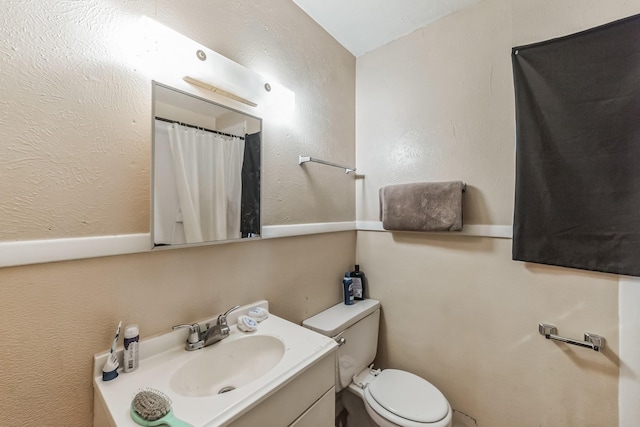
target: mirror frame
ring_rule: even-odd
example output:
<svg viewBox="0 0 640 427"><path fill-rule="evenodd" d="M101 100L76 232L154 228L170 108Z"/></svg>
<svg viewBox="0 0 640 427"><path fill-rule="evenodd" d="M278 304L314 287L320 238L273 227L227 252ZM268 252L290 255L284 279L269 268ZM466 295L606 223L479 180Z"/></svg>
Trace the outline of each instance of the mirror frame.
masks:
<svg viewBox="0 0 640 427"><path fill-rule="evenodd" d="M237 109L230 106L168 85L152 79L151 135L151 147L150 188L150 246L153 251L157 250L174 249L231 243L244 242L262 239L264 224L263 194L262 175L264 172L264 155L263 120L262 118ZM155 178L156 166L155 162L156 150L156 135L155 128L156 112L157 90L158 86L177 93L181 95L190 97L200 101L205 102L248 117L257 120L260 125L260 189L259 193L260 215L260 235L251 237L229 239L175 244L167 244L157 245L155 242Z"/></svg>

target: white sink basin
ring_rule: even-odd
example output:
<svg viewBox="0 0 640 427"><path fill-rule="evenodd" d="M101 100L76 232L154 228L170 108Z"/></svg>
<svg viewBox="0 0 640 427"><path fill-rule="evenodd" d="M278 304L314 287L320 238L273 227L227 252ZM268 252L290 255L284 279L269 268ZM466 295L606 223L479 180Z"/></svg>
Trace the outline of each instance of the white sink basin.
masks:
<svg viewBox="0 0 640 427"><path fill-rule="evenodd" d="M272 314L265 320L259 323L257 331L249 333L239 331L236 324L238 316L247 314L252 307L259 306L268 310L268 301L258 301L233 311L227 318L230 328L229 337L208 347L194 351L185 351L187 331L179 330L142 340L140 344L140 361L138 369L130 373L122 373L112 381L102 381L102 369L110 352L104 352L94 357L94 379L97 426L140 427L130 418L131 398L142 389L153 389L164 393L172 402L172 412L178 418L196 427L214 427L225 426L242 416L306 370L335 351L337 345L334 340ZM199 324L212 323L216 321L217 316L202 320ZM122 361L122 349L117 349L117 355Z"/></svg>
<svg viewBox="0 0 640 427"><path fill-rule="evenodd" d="M232 341L225 340L200 350L201 354L180 366L172 375L170 381L170 386L174 392L182 396L193 397L209 396L233 391L254 381L266 374L280 362L285 352L285 347L281 340L272 336L258 335L254 336L248 336Z"/></svg>

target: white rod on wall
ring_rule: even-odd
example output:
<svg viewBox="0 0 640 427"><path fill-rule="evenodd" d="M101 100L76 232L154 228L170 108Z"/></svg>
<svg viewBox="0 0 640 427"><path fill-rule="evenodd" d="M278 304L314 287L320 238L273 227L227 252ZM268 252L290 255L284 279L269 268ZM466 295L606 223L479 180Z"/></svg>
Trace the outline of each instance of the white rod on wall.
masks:
<svg viewBox="0 0 640 427"><path fill-rule="evenodd" d="M345 173L355 172L357 168L342 165L315 158L309 156L305 156L299 155L299 166L307 162L313 162L322 164L343 169L345 169Z"/></svg>

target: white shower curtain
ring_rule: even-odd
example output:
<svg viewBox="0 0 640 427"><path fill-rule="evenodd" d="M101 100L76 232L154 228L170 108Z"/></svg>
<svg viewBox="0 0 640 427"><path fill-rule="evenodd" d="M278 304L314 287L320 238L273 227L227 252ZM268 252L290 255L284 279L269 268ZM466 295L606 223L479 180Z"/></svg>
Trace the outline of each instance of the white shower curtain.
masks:
<svg viewBox="0 0 640 427"><path fill-rule="evenodd" d="M179 203L179 210L187 243L240 238L240 217L242 182L241 176L244 151L244 140L236 137L228 137L209 132L175 124L167 124Z"/></svg>

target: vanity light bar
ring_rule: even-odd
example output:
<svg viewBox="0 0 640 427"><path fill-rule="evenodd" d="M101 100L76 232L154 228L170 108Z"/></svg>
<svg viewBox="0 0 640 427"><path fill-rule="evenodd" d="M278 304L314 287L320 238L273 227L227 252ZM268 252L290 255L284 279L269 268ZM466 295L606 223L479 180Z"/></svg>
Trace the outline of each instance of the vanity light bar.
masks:
<svg viewBox="0 0 640 427"><path fill-rule="evenodd" d="M224 96L230 98L248 105L252 107L257 107L257 104L253 102L232 93L219 88L215 86L197 79L189 76L186 76L182 78L186 82L214 92Z"/></svg>

